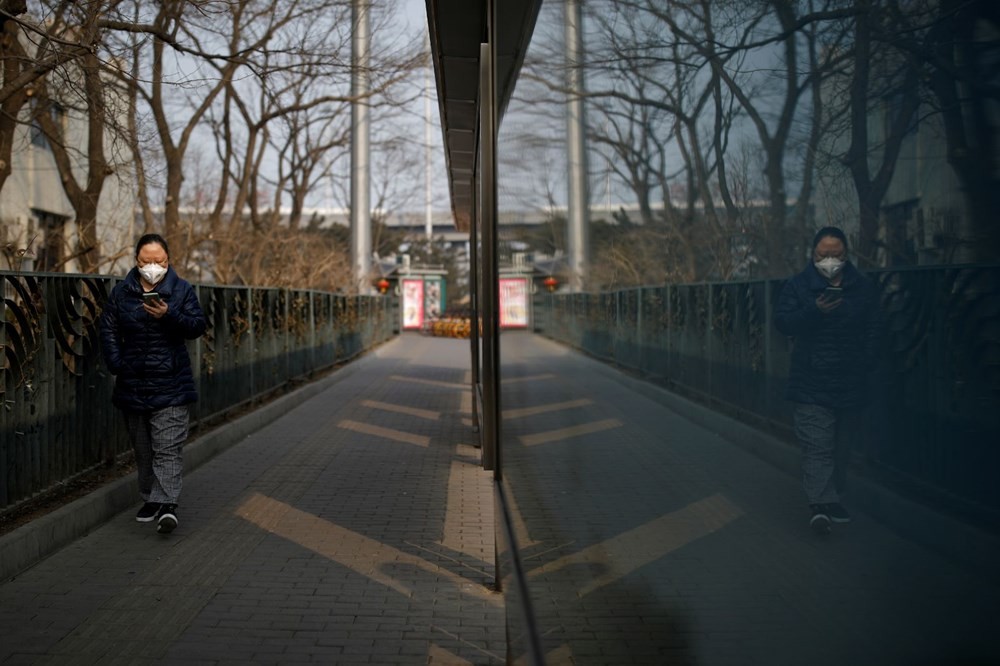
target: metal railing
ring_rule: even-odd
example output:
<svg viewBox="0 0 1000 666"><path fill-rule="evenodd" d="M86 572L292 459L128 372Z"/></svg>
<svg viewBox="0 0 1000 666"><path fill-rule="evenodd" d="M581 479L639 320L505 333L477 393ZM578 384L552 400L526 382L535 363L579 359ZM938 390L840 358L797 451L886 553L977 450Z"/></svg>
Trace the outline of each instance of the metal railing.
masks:
<svg viewBox="0 0 1000 666"><path fill-rule="evenodd" d="M866 433L858 447L861 459L882 479L934 497L955 510L994 524L1000 516L1000 311L1000 265L878 270L868 274L879 285L886 332L881 366L872 370ZM782 398L790 361L791 341L773 328L772 311L784 280L641 287L606 293L535 295L534 314L536 331L580 349L593 356L633 370L654 381L756 425L767 427L790 440L791 405Z"/></svg>
<svg viewBox="0 0 1000 666"><path fill-rule="evenodd" d="M105 370L99 348L98 316L117 278L106 276L0 272L5 308L0 334L0 513L95 467L109 463L130 450L121 417L110 401L114 378ZM188 344L200 398L193 407L192 423L195 427L255 401L289 384L348 360L390 338L397 330L393 299L374 296L348 296L316 291L199 285L195 287L209 323L205 336Z"/></svg>

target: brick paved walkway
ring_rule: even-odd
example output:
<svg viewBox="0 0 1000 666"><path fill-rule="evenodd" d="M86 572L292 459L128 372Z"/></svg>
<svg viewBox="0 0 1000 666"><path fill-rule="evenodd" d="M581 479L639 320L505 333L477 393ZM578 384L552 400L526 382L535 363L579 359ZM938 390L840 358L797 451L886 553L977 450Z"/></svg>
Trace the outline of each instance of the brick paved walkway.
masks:
<svg viewBox="0 0 1000 666"><path fill-rule="evenodd" d="M494 553L492 489L459 409L468 390L468 343L406 336L358 362L364 366L186 477L180 510L180 527L168 538L156 534L153 526L135 523L131 510L0 587L0 662L98 664L131 663L220 664L272 663L503 664L505 639L502 596L492 590Z"/></svg>
<svg viewBox="0 0 1000 666"><path fill-rule="evenodd" d="M492 492L468 430L468 344L406 335L363 359L328 388L187 476L178 531L167 539L134 522L132 509L0 587L0 663L142 664L502 664L506 654L503 598L489 589L493 579ZM996 572L975 572L902 538L862 512L824 540L809 533L797 480L653 399L611 369L529 334L504 334L505 486L515 507L517 533L549 664L624 664L921 666L1000 663L1000 586Z"/></svg>
<svg viewBox="0 0 1000 666"><path fill-rule="evenodd" d="M798 480L685 417L698 407L679 401L650 399L656 392L610 368L536 336L504 336L504 482L520 511L519 536L545 653L550 664L746 666L943 666L1000 664L1000 577L996 566L978 572L900 537L846 498L856 516L850 525L839 525L829 537L816 537L807 527L809 515Z"/></svg>

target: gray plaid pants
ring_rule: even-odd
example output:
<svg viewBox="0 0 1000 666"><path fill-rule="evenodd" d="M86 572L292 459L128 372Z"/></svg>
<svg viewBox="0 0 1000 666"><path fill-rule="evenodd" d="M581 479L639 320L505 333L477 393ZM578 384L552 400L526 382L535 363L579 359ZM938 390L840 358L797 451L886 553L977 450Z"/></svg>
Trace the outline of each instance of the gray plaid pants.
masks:
<svg viewBox="0 0 1000 666"><path fill-rule="evenodd" d="M810 504L837 503L846 487L846 473L851 451L851 439L858 435L859 418L855 410L829 408L812 404L796 403L794 411L794 429L802 447L803 488Z"/></svg>
<svg viewBox="0 0 1000 666"><path fill-rule="evenodd" d="M189 421L189 409L186 405L169 407L149 413L124 412L126 425L135 456L140 496L144 501L167 504L176 504L181 493L183 464L182 457L182 446L188 435Z"/></svg>

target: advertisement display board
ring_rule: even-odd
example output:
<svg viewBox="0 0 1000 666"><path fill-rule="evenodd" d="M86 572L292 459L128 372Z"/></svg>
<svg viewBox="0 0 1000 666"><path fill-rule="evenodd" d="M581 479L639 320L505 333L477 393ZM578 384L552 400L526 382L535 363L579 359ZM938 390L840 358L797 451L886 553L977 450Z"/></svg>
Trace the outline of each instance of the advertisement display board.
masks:
<svg viewBox="0 0 1000 666"><path fill-rule="evenodd" d="M500 328L527 328L529 324L529 284L527 278L499 278Z"/></svg>
<svg viewBox="0 0 1000 666"><path fill-rule="evenodd" d="M435 319L441 316L443 309L443 283L442 279L425 278L424 282L425 300L425 306L424 311L426 319Z"/></svg>
<svg viewBox="0 0 1000 666"><path fill-rule="evenodd" d="M402 280L402 292L403 330L421 329L424 319L424 282L422 278Z"/></svg>

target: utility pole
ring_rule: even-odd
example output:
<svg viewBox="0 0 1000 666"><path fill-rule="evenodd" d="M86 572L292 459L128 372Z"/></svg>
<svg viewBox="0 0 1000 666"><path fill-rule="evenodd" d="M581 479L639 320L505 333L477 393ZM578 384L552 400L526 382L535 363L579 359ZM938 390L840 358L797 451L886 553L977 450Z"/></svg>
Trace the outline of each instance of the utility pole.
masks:
<svg viewBox="0 0 1000 666"><path fill-rule="evenodd" d="M427 45L428 60L425 70L424 110L425 116L425 227L426 237L429 242L432 238L433 230L432 172L432 153L431 146L432 136L431 95L431 72L432 64L430 54L429 32L428 30Z"/></svg>
<svg viewBox="0 0 1000 666"><path fill-rule="evenodd" d="M584 55L581 0L565 0L565 28L567 87L567 151L568 173L567 248L569 268L569 289L574 292L582 291L589 262L589 206L585 132L586 128L584 108Z"/></svg>
<svg viewBox="0 0 1000 666"><path fill-rule="evenodd" d="M352 100L351 205L351 256L355 283L360 294L371 292L370 280L372 243L370 191L370 126L368 98L370 75L370 7L369 0L352 0L352 23L353 27L351 92Z"/></svg>

